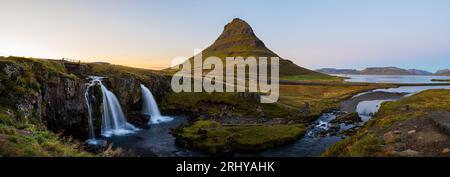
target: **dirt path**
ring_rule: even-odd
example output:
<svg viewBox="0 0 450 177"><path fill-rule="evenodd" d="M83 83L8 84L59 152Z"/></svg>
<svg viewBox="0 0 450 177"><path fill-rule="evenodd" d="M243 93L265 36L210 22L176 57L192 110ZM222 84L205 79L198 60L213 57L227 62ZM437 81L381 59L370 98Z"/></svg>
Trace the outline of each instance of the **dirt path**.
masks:
<svg viewBox="0 0 450 177"><path fill-rule="evenodd" d="M450 157L450 135L448 131L448 124L435 123L437 119L441 122L450 122L450 112L432 112L422 117L414 119L410 119L402 122L399 122L390 127L383 137L386 143L385 150L390 154L397 156L403 156L414 157L418 156L437 157L443 156L446 157Z"/></svg>

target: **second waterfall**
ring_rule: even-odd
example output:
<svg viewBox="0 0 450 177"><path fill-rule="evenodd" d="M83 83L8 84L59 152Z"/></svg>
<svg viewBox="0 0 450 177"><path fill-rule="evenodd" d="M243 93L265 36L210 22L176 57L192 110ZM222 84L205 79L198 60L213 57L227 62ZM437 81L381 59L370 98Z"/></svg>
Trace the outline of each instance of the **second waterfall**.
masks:
<svg viewBox="0 0 450 177"><path fill-rule="evenodd" d="M141 84L142 85L140 85L143 98L143 109L142 113L147 116L150 116L149 124L157 124L163 122L167 122L173 120L173 118L166 116L162 116L159 109L157 104L151 92L148 88Z"/></svg>

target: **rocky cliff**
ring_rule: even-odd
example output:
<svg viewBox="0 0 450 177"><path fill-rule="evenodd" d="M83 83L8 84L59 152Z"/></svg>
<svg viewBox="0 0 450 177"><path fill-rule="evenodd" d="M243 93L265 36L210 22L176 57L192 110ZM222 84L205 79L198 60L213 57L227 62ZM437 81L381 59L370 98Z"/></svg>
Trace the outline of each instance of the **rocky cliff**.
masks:
<svg viewBox="0 0 450 177"><path fill-rule="evenodd" d="M58 61L20 58L16 57L0 57L0 106L18 111L17 119L25 120L34 123L43 125L53 132L64 132L65 134L80 138L86 138L87 134L87 109L84 95L86 88L87 76L92 75L97 75L106 77L104 81L105 85L114 92L120 101L124 111L130 122L139 125L147 121L139 116L141 108L141 95L139 85L142 83L151 89L154 93L157 99L161 99L170 89L169 80L164 76L152 71L124 67L104 64L77 64ZM97 124L98 131L100 124Z"/></svg>

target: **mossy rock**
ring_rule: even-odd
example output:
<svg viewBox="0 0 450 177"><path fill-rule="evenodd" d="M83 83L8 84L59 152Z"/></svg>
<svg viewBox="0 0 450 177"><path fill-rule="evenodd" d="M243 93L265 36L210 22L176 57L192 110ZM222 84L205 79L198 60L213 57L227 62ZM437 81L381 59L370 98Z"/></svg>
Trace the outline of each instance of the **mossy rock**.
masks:
<svg viewBox="0 0 450 177"><path fill-rule="evenodd" d="M235 152L252 152L264 150L289 143L294 141L301 137L305 134L306 130L305 126L301 124L289 125L249 125L227 126L223 126L214 121L206 121L202 120L194 123L190 126L180 128L182 130L174 131L174 135L176 138L177 144L184 147L204 151L213 154L225 154Z"/></svg>

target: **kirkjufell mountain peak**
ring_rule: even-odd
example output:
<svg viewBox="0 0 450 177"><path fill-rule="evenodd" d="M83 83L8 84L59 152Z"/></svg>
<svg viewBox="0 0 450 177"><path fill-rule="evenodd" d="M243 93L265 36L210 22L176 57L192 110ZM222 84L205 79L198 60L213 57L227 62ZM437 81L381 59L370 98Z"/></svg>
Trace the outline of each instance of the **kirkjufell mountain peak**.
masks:
<svg viewBox="0 0 450 177"><path fill-rule="evenodd" d="M217 56L223 60L227 57L244 57L244 58L252 56L257 58L260 57L279 57L279 55L267 48L263 41L258 38L255 34L251 26L245 21L239 18L234 18L232 21L225 25L223 31L215 41L214 43L202 51L202 58L205 59L211 56ZM307 75L325 75L320 73L306 69L295 64L291 61L280 57L280 76ZM192 56L189 60L193 60Z"/></svg>
<svg viewBox="0 0 450 177"><path fill-rule="evenodd" d="M257 52L260 51L262 55L271 56L278 56L274 52L270 51L265 45L255 34L253 30L249 24L243 20L239 19L240 18L235 18L229 23L225 26L222 33L211 46L206 49L205 52L212 50L212 51L224 49L228 49L231 55L235 54L239 54L241 52L248 52L248 50L244 47L239 50L231 50L227 48L233 47L240 46L244 46L253 47L253 52Z"/></svg>

